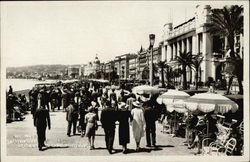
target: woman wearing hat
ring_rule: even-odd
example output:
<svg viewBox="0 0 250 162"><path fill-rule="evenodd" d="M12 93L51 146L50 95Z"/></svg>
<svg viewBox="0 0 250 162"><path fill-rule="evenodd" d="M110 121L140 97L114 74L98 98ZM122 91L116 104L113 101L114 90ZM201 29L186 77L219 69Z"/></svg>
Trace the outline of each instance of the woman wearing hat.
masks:
<svg viewBox="0 0 250 162"><path fill-rule="evenodd" d="M98 127L97 122L97 116L95 112L94 113L94 109L91 105L88 109L88 113L85 116L86 129L85 136L88 137L89 144L90 146L90 150L93 150L94 148L95 132Z"/></svg>
<svg viewBox="0 0 250 162"><path fill-rule="evenodd" d="M136 143L136 151L139 151L140 147L139 147L140 145L140 141L143 136L144 136L145 128L146 124L145 126L145 121L144 114L141 103L138 101L134 101L136 102L133 102L134 109L132 109L131 114L133 118L132 125L133 135L135 139Z"/></svg>
<svg viewBox="0 0 250 162"><path fill-rule="evenodd" d="M118 113L119 129L119 144L122 145L123 149L123 153L126 153L127 149L127 145L130 141L129 124L129 118L131 122L132 120L133 119L131 114L129 110L128 111L128 107L124 102L120 102L118 105Z"/></svg>

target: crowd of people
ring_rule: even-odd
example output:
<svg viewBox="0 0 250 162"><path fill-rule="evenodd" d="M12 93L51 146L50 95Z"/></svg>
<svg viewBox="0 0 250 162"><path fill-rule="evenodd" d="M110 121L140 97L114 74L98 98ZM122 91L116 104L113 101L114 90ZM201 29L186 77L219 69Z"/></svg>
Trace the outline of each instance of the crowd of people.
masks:
<svg viewBox="0 0 250 162"><path fill-rule="evenodd" d="M98 122L104 130L106 147L109 153L112 154L116 127L119 125L118 131L119 143L122 147L124 153L128 152L127 144L130 143L130 125L132 128L132 132L136 145L135 151L140 151L140 144L142 136L146 136L146 147L156 146L156 122L157 120L164 125L167 123L170 127L170 134L173 134L173 137L178 136L186 138L185 143L189 149L198 148L197 154L201 154L202 142L204 138L209 138L216 140L219 132L217 127L218 121L218 117L212 113L205 114L193 113L180 113L167 111L166 105L157 103L156 100L159 94L154 95L144 94L139 95L132 93L132 89L122 85L119 87L106 86L108 84L91 81L81 81L77 82L64 84L60 82L49 86L34 86L29 92L28 97L29 105L24 94L16 96L11 87L7 95L7 114L13 114L13 108L16 104L24 112L30 109L34 120L34 125L37 129L38 141L38 147L40 151L45 146L44 142L46 139L46 128L50 129L51 124L49 114L50 111L57 111L61 109L66 112L67 128L66 136L70 137L80 132L82 137L88 138L90 151L95 149L95 134L99 128ZM237 131L233 131L232 136L237 135ZM238 145L238 151L242 149ZM238 125L235 125L235 130Z"/></svg>
<svg viewBox="0 0 250 162"><path fill-rule="evenodd" d="M23 120L25 118L24 115L25 114L27 114L28 108L29 107L28 102L25 95L23 94L17 94L13 92L12 86L9 86L9 90L6 94L6 117L7 123L17 120Z"/></svg>
<svg viewBox="0 0 250 162"><path fill-rule="evenodd" d="M157 105L156 98L155 96L144 95L138 96L132 93L132 89L126 89L122 88L118 90L112 87L107 88L106 84L95 82L77 82L66 84L60 83L49 86L34 86L29 92L29 105L34 121L34 125L37 129L38 141L38 146L39 150L43 150L47 127L50 129L51 124L49 114L50 111L57 111L62 108L66 112L67 128L67 136L70 137L77 134L77 131L81 133L81 137L87 137L89 142L89 149L95 149L94 140L95 142L95 133L98 128L98 120L101 124L101 127L104 129L106 146L109 153L112 154L116 126L119 125L118 132L119 130L119 143L123 149L123 153L127 153L127 144L130 143L130 124L133 131L133 136L136 143L136 151L140 151L140 142L142 137L146 134L147 147L156 146L156 129L155 122L159 117L161 111Z"/></svg>

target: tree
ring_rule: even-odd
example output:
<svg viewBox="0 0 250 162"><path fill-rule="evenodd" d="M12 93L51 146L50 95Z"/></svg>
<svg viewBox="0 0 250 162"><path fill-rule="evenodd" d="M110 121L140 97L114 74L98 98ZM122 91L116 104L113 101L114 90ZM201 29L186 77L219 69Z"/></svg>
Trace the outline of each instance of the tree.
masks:
<svg viewBox="0 0 250 162"><path fill-rule="evenodd" d="M116 71L112 71L111 73L110 71L110 82L113 83L120 77L118 76Z"/></svg>
<svg viewBox="0 0 250 162"><path fill-rule="evenodd" d="M243 94L243 88L242 84L243 78L243 57L242 59L238 52L236 52L234 48L235 44L235 36L241 33L243 33L243 6L233 5L231 6L226 6L222 8L224 9L213 9L212 12L211 19L211 23L208 24L209 30L209 32L215 35L221 35L226 37L227 39L230 51L230 62L229 62L233 67L229 73L231 73L231 78L230 76L229 83L227 93L229 93L230 87L232 83L233 78L236 76L238 80L239 86L239 94Z"/></svg>
<svg viewBox="0 0 250 162"><path fill-rule="evenodd" d="M157 65L160 69L161 76L162 88L163 88L167 87L165 86L164 75L164 69L167 68L166 61L167 60L163 61L159 61Z"/></svg>
<svg viewBox="0 0 250 162"><path fill-rule="evenodd" d="M144 80L148 80L149 78L149 67L148 66L144 67L144 68L142 72L142 79Z"/></svg>
<svg viewBox="0 0 250 162"><path fill-rule="evenodd" d="M203 56L202 58L201 54L197 54L199 55L193 55L192 60L192 64L191 65L195 70L195 89L198 90L198 78L200 66L203 60Z"/></svg>
<svg viewBox="0 0 250 162"><path fill-rule="evenodd" d="M187 80L186 69L187 67L191 67L192 61L192 57L193 57L191 53L190 52L186 52L186 50L183 52L180 51L179 54L180 55L176 57L176 59L177 63L181 65L182 67L183 83L183 89L186 90L187 88Z"/></svg>

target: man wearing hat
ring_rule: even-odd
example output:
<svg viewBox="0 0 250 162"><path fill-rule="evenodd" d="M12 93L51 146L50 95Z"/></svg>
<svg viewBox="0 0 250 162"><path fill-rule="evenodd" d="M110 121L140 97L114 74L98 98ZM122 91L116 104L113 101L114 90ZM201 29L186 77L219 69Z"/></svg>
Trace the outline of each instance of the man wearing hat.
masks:
<svg viewBox="0 0 250 162"><path fill-rule="evenodd" d="M74 104L74 100L72 99L71 98L69 106L66 109L67 112L66 117L67 122L68 120L67 134L70 138L71 130L72 124L73 126L73 133L75 136L76 132L76 128L78 116L78 112L77 108Z"/></svg>
<svg viewBox="0 0 250 162"><path fill-rule="evenodd" d="M39 151L42 151L42 147L45 147L44 141L46 140L46 127L48 126L49 131L51 127L49 112L49 111L45 109L45 106L40 106L42 107L39 107L35 113L34 118L34 126L36 127L37 131L38 141L38 145Z"/></svg>
<svg viewBox="0 0 250 162"><path fill-rule="evenodd" d="M153 106L151 100L148 100L143 103L144 111L144 115L146 123L146 137L147 147L151 147L151 143L153 147L154 145L155 147L156 141L156 127L155 123L157 119L157 112L155 108Z"/></svg>
<svg viewBox="0 0 250 162"><path fill-rule="evenodd" d="M102 111L101 116L102 129L103 127L105 134L106 149L107 148L110 154L112 154L114 140L115 134L115 123L117 119L116 118L116 113L115 109L111 106L111 102L108 100L107 99L106 106Z"/></svg>

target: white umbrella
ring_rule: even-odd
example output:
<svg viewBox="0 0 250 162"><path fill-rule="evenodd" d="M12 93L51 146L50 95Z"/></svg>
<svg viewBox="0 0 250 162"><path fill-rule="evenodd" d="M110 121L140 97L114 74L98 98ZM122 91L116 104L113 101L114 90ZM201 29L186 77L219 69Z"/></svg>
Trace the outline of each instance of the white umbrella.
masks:
<svg viewBox="0 0 250 162"><path fill-rule="evenodd" d="M164 103L165 104L170 104L178 100L184 100L190 97L191 96L187 93L182 91L174 90L168 90L168 92L166 92L161 95L157 98L157 102L160 104Z"/></svg>
<svg viewBox="0 0 250 162"><path fill-rule="evenodd" d="M174 101L173 106L174 110L179 113L184 113L188 111L186 108L186 106L184 100L179 100L175 102Z"/></svg>
<svg viewBox="0 0 250 162"><path fill-rule="evenodd" d="M132 92L136 94L155 94L160 93L161 89L157 88L158 87L154 87L147 85L140 85L142 86L137 86L132 89Z"/></svg>
<svg viewBox="0 0 250 162"><path fill-rule="evenodd" d="M168 92L166 92L161 95L157 98L157 102L160 104L163 103L166 105L167 109L169 112L173 112L174 110L179 113L183 113L187 112L187 109L184 107L186 106L184 102L184 100L185 100L191 96L185 92L176 90L168 90ZM176 114L175 112L174 119L174 130L178 129L177 128L176 118Z"/></svg>
<svg viewBox="0 0 250 162"><path fill-rule="evenodd" d="M107 86L104 88L109 89L119 89L120 87L119 86L111 85L112 86Z"/></svg>
<svg viewBox="0 0 250 162"><path fill-rule="evenodd" d="M201 93L193 96L186 100L186 107L191 111L199 110L203 112L208 113L213 111L222 113L222 114L226 113L231 110L232 112L236 112L238 109L238 105L233 101L226 97L219 94L211 93Z"/></svg>

